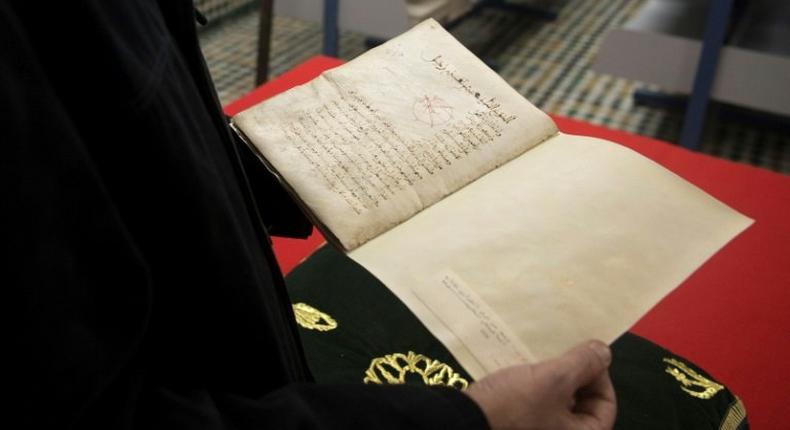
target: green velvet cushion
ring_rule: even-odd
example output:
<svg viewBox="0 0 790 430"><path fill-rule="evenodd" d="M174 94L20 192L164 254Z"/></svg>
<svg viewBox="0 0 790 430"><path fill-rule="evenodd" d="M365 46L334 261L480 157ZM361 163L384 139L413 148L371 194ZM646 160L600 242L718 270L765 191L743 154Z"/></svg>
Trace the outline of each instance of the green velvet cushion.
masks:
<svg viewBox="0 0 790 430"><path fill-rule="evenodd" d="M461 389L473 381L450 353L390 291L366 270L341 253L325 245L295 268L286 279L309 366L318 382L445 384ZM747 429L744 407L729 390L692 363L641 337L627 333L612 343L613 359L610 372L617 393L618 409L617 429Z"/></svg>

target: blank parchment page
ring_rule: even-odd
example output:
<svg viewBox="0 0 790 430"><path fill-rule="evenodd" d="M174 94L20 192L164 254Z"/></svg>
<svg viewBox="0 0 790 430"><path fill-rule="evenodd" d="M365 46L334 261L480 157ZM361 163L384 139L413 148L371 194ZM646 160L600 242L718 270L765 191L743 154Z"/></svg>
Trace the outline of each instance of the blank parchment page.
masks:
<svg viewBox="0 0 790 430"><path fill-rule="evenodd" d="M556 127L549 117L528 102L434 21L428 20L403 34L304 85L293 89L235 116L233 122L315 215L340 241L345 249L350 250L405 220L480 176L516 157L556 133Z"/></svg>
<svg viewBox="0 0 790 430"><path fill-rule="evenodd" d="M349 254L388 286L450 350L475 379L506 365L549 358L586 339L595 337L610 343L737 234L753 222L647 158L617 144L593 138L559 134Z"/></svg>

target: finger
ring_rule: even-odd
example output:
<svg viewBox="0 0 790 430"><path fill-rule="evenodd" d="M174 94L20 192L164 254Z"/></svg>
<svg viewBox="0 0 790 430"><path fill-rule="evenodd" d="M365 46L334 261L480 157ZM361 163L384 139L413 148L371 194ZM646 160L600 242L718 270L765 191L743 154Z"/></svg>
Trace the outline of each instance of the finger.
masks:
<svg viewBox="0 0 790 430"><path fill-rule="evenodd" d="M577 428L590 429L610 429L614 425L617 409L615 392L610 378L606 370L594 381L590 384L580 389L577 393L575 407L573 408L574 418L579 424Z"/></svg>
<svg viewBox="0 0 790 430"><path fill-rule="evenodd" d="M600 341L594 340L575 347L566 353L558 358L558 364L563 368L570 386L569 388L574 392L579 388L589 385L604 373L611 362L611 352L607 345Z"/></svg>

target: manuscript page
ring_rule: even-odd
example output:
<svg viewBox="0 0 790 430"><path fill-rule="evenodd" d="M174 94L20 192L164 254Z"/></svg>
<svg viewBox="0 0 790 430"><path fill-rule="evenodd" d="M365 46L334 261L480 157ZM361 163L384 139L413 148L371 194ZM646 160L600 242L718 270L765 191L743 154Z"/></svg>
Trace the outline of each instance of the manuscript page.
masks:
<svg viewBox="0 0 790 430"><path fill-rule="evenodd" d="M611 342L731 239L753 222L650 160L620 145L587 137L559 134L417 215L348 254L369 270L402 300L476 379L506 365L551 358L589 337Z"/></svg>
<svg viewBox="0 0 790 430"><path fill-rule="evenodd" d="M243 132L269 166L290 186L318 220L349 251L404 221L479 177L513 159L558 132L550 118L527 101L433 20L427 20L402 35L319 77L235 116L234 125Z"/></svg>

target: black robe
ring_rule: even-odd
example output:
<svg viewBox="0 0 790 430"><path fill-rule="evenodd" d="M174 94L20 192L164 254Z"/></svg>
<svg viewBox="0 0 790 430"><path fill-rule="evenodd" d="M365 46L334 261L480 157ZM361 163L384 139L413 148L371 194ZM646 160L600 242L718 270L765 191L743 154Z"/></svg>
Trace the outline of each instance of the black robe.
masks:
<svg viewBox="0 0 790 430"><path fill-rule="evenodd" d="M0 3L0 104L2 111L0 174L2 283L11 324L7 325L6 356L12 358L5 391L14 398L6 422L21 418L25 428L179 428L202 429L239 428L484 428L486 420L472 401L457 391L439 388L312 384L306 368L284 284L268 242L267 226L273 233L305 234L310 228L256 161L242 163L250 154L232 141L198 46L192 4L184 0L38 2L22 0Z"/></svg>

